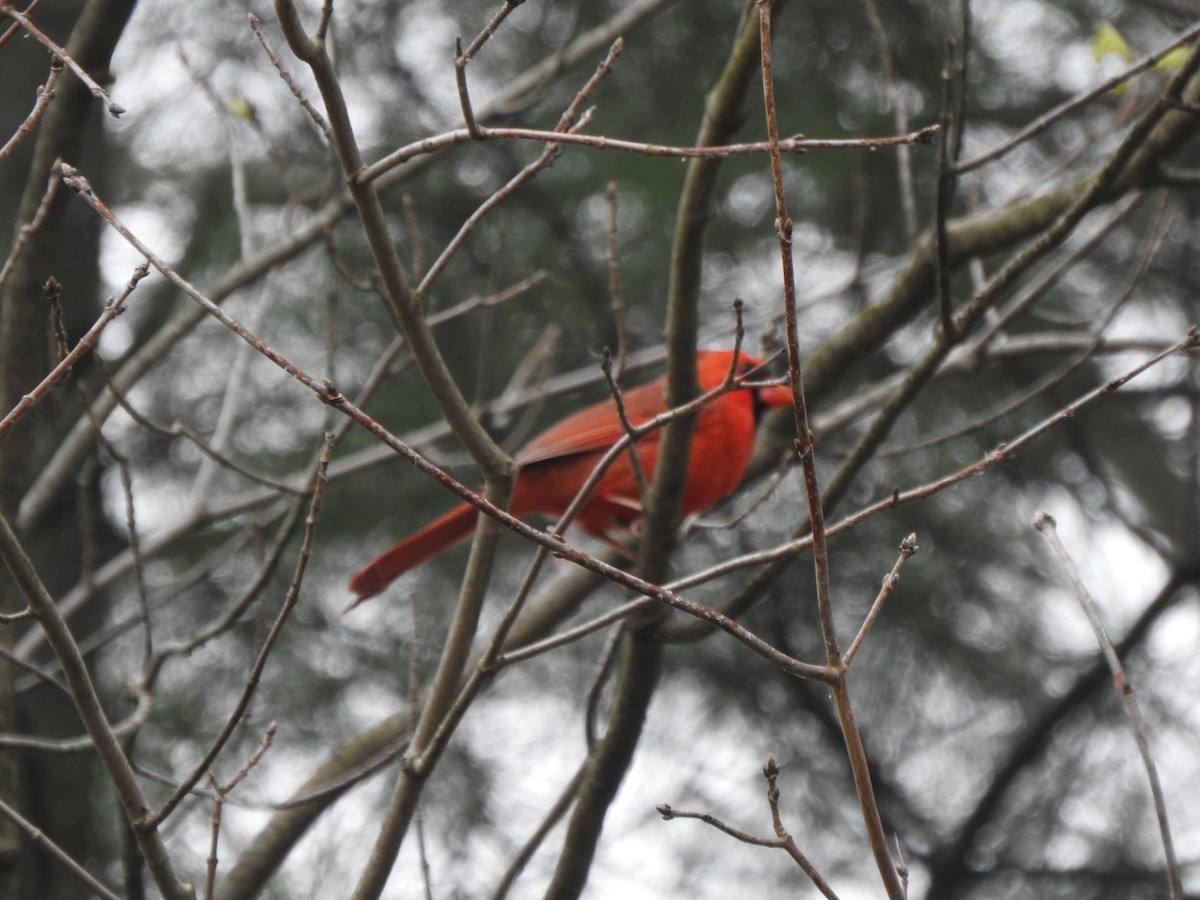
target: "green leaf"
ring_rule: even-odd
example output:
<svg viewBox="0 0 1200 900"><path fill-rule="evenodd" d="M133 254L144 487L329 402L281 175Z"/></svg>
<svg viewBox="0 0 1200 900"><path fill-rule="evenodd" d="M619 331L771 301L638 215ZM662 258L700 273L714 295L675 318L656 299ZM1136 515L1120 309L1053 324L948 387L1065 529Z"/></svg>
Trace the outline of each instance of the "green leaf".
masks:
<svg viewBox="0 0 1200 900"><path fill-rule="evenodd" d="M1132 51L1120 32L1110 22L1103 22L1096 31L1093 42L1093 56L1098 61L1103 60L1108 54L1115 54L1126 62L1132 62L1134 57Z"/></svg>

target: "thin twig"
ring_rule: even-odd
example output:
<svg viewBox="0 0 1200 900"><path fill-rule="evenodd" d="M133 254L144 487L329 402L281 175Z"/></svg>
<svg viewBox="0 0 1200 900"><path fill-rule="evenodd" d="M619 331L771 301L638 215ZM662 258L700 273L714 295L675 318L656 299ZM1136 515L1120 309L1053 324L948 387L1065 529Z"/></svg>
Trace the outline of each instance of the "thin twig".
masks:
<svg viewBox="0 0 1200 900"><path fill-rule="evenodd" d="M95 194L87 180L74 167L63 163L61 169L63 182L83 199L130 244L141 252L151 265L202 307L208 313L301 383L317 392L321 389L318 382L260 340L247 328L227 313L218 305L180 276L177 272L126 227L110 208Z"/></svg>
<svg viewBox="0 0 1200 900"><path fill-rule="evenodd" d="M209 771L207 774L215 795L213 810L210 820L210 852L207 860L204 896L205 900L213 900L218 860L218 847L223 808L227 798L258 763L271 745L276 731L277 723L271 722L257 748L232 779L224 783L219 782L213 772Z"/></svg>
<svg viewBox="0 0 1200 900"><path fill-rule="evenodd" d="M951 158L957 161L961 154L963 141L966 129L966 102L969 84L968 67L971 58L973 19L971 4L972 0L959 0L960 16L960 29L958 43L959 54L957 59L956 74L959 89L954 92L954 101L951 108L952 135L949 149Z"/></svg>
<svg viewBox="0 0 1200 900"><path fill-rule="evenodd" d="M996 364L1011 360L1045 356L1056 358L1094 348L1093 356L1100 354L1115 355L1130 352L1157 352L1172 344L1167 341L1150 337L1115 338L1102 336L1098 341L1092 335L1060 331L1043 331L1009 337L1005 336L989 342L983 353L976 355L974 343L955 350L938 369L937 378L943 378L956 374L977 374L985 364ZM897 372L860 391L856 396L846 399L814 418L814 430L819 434L832 435L863 419L870 412L877 409L895 390L903 380L905 372ZM890 452L887 448L898 445L889 444L878 452Z"/></svg>
<svg viewBox="0 0 1200 900"><path fill-rule="evenodd" d="M878 53L883 76L892 110L893 124L899 134L909 132L908 114L904 97L897 80L887 34L880 17L877 5L873 0L864 0L865 10ZM915 184L913 172L911 146L903 144L897 147L896 158L898 182L906 237L910 243L916 236L918 227Z"/></svg>
<svg viewBox="0 0 1200 900"><path fill-rule="evenodd" d="M321 9L321 13L313 39L316 44L321 45L325 43L327 32L332 19L333 7L333 0L323 0Z"/></svg>
<svg viewBox="0 0 1200 900"><path fill-rule="evenodd" d="M793 390L794 448L803 470L813 534L818 595L827 659L833 665L840 657L832 624L832 609L829 602L829 583L826 551L824 545L822 506L816 472L812 435L808 419L798 341L795 280L792 249L792 222L788 215L779 142L771 58L771 0L758 0L762 73L770 163L776 208L775 228L779 249L783 287L790 382Z"/></svg>
<svg viewBox="0 0 1200 900"><path fill-rule="evenodd" d="M150 602L150 608L154 610L181 599L187 590L210 576L214 568L244 546L250 538L242 532L216 547L166 586L158 590ZM68 619L87 601L128 574L132 566L131 554L126 549L72 588L59 601L60 612ZM79 643L85 657L141 623L141 615L137 612L93 633ZM33 659L45 640L42 631L30 631L16 644L15 653L22 660ZM194 536L201 522L191 516L184 528L173 530L172 539L177 539L186 534ZM148 558L161 551L171 540L164 541L156 537L147 541L143 551ZM32 685L26 680L17 689L28 690ZM273 517L269 510L263 519L269 522Z"/></svg>
<svg viewBox="0 0 1200 900"><path fill-rule="evenodd" d="M48 854L95 895L106 900L121 900L118 896L93 876L79 863L35 825L26 819L16 810L0 799L0 813L28 835L32 844Z"/></svg>
<svg viewBox="0 0 1200 900"><path fill-rule="evenodd" d="M810 879L821 894L829 900L839 900L836 894L799 848L798 844L783 825L778 806L780 794L777 785L779 766L772 754L762 770L767 786L767 798L775 836L771 838L757 836L733 827L711 814L677 810L667 804L656 805L656 810L665 821L677 819L696 819L707 824L745 844L785 850Z"/></svg>
<svg viewBox="0 0 1200 900"><path fill-rule="evenodd" d="M21 29L19 25L14 23L8 27L0 37L0 48L4 47ZM32 14L41 4L42 0L30 0L24 11L26 15Z"/></svg>
<svg viewBox="0 0 1200 900"><path fill-rule="evenodd" d="M32 219L18 230L9 255L0 271L0 291L3 291L10 275L32 236L41 228L61 182L58 164L56 163L51 169L46 188Z"/></svg>
<svg viewBox="0 0 1200 900"><path fill-rule="evenodd" d="M587 770L586 758L564 787L533 833L521 847L499 881L490 900L504 900L515 881L549 833L565 814L573 802Z"/></svg>
<svg viewBox="0 0 1200 900"><path fill-rule="evenodd" d="M31 112L17 128L10 139L0 149L0 161L4 160L11 151L32 133L34 127L56 94L56 84L63 70L62 62L58 57L54 57L52 61L50 71L45 84L37 88L37 98Z"/></svg>
<svg viewBox="0 0 1200 900"><path fill-rule="evenodd" d="M1077 263L1083 259L1107 237L1136 209L1144 194L1140 192L1129 198L1110 213L1096 228L1094 232L1065 254L1061 261L1049 267L1004 307L997 310L994 317L985 322L969 346L968 352L975 356L983 355L992 341L1004 332L1005 327L1040 300Z"/></svg>
<svg viewBox="0 0 1200 900"><path fill-rule="evenodd" d="M627 453L639 490L640 495L644 497L649 487L648 481L637 452L636 439L632 424L628 418L622 392L613 371L611 351L606 346L602 352L601 366L621 425L625 434L630 437Z"/></svg>
<svg viewBox="0 0 1200 900"><path fill-rule="evenodd" d="M1181 877L1172 839L1165 799L1139 705L1095 602L1083 581L1077 566L1058 535L1055 520L1048 513L1038 512L1034 520L1034 527L1043 535L1058 558L1077 598L1087 617L1113 677L1114 688L1124 707L1129 720L1134 739L1146 770L1164 851L1167 879L1172 900L1184 900Z"/></svg>
<svg viewBox="0 0 1200 900"><path fill-rule="evenodd" d="M472 41L465 51L458 51L468 63L479 51L487 41L493 37L497 29L512 11L522 4L525 0L503 0L501 7L489 22L482 28L477 36Z"/></svg>
<svg viewBox="0 0 1200 900"><path fill-rule="evenodd" d="M143 665L148 665L154 654L153 633L145 575L145 569L140 530L137 525L136 508L129 459L117 449L116 445L105 436L97 423L95 427L98 443L112 459L118 472L125 514L126 537L132 564L139 619L142 627Z"/></svg>
<svg viewBox="0 0 1200 900"><path fill-rule="evenodd" d="M294 499L289 509L283 515L274 540L261 554L258 570L220 616L189 636L167 643L161 642L155 655L144 669L143 679L148 686L168 660L188 655L236 625L244 613L261 595L270 581L303 516L306 496L302 494ZM152 610L179 599L187 589L208 576L214 568L247 543L252 537L243 532L216 549L181 576L159 591L148 605ZM90 653L112 641L140 623L142 616L136 615L116 623L81 642L81 650ZM131 562L117 566L111 563L96 575L90 588L93 593L124 575ZM81 594L73 590L59 606L77 608ZM199 523L194 518L178 534L194 534ZM37 642L24 642L20 649L28 656L37 648ZM269 511L256 526L265 527L274 517ZM145 555L149 556L161 549L161 544L144 548ZM122 556L128 561L130 555L127 550Z"/></svg>
<svg viewBox="0 0 1200 900"><path fill-rule="evenodd" d="M50 307L50 314L51 328L54 339L56 358L61 362L69 352L69 337L64 323L61 302L62 286L52 274L43 285L42 292Z"/></svg>
<svg viewBox="0 0 1200 900"><path fill-rule="evenodd" d="M601 704L605 690L616 667L621 646L621 633L616 629L609 637L601 654L584 703L584 714L583 718L585 746L589 754L593 752L602 737L597 731L600 718Z"/></svg>
<svg viewBox="0 0 1200 900"><path fill-rule="evenodd" d="M952 118L954 75L954 43L948 40L946 59L942 73L943 85L942 129L938 137L938 169L936 187L934 236L936 253L934 257L938 307L942 331L951 341L956 337L953 313L953 301L950 285L949 239L947 233L947 224L955 190L956 181L954 176L950 134Z"/></svg>
<svg viewBox="0 0 1200 900"><path fill-rule="evenodd" d="M548 144L540 156L521 170L500 188L489 196L465 221L453 238L449 241L421 279L416 289L417 295L422 297L427 296L432 286L453 257L462 247L467 238L484 218L539 172L551 165L561 150L560 145ZM588 110L572 127L583 128L590 123L593 111Z"/></svg>
<svg viewBox="0 0 1200 900"><path fill-rule="evenodd" d="M419 808L414 816L419 861L425 900L434 900L432 871L429 861L425 833L424 820L422 816L422 812Z"/></svg>
<svg viewBox="0 0 1200 900"><path fill-rule="evenodd" d="M664 821L671 821L675 819L693 819L701 821L734 838L743 843L770 848L781 848L782 844L778 838L759 837L732 827L720 819L710 814L675 809L668 804L661 804L654 807Z"/></svg>
<svg viewBox="0 0 1200 900"><path fill-rule="evenodd" d="M68 687L56 677L55 673L20 657L5 646L0 645L0 657L22 671L28 673L36 684L49 686L54 689L62 696L69 699L70 693ZM27 607L23 612L6 616L7 621L0 619L0 623L7 624L14 622L27 620L33 617L32 610ZM17 688L18 694L24 688L18 681Z"/></svg>
<svg viewBox="0 0 1200 900"><path fill-rule="evenodd" d="M767 784L767 797L774 830L782 845L823 895L831 900L838 900L830 887L807 859L783 824L779 809L780 792L777 785L780 768L773 755L769 755L762 771Z"/></svg>
<svg viewBox="0 0 1200 900"><path fill-rule="evenodd" d="M466 67L470 58L463 52L461 38L456 37L454 61L456 84L461 109L467 133L472 140L480 139L480 131L471 104L466 77Z"/></svg>
<svg viewBox="0 0 1200 900"><path fill-rule="evenodd" d="M418 214L411 194L405 192L401 199L402 212L404 217L405 227L412 250L411 270L419 277L425 270L424 248Z"/></svg>
<svg viewBox="0 0 1200 900"><path fill-rule="evenodd" d="M721 159L733 156L763 154L770 150L769 142L760 141L706 146L685 146L663 145L592 135L557 132L515 127L487 128L480 127L480 136L490 141L502 140L570 144L594 149L624 152L651 157ZM906 144L929 144L941 127L934 124L906 134L854 139L812 139L799 135L779 139L780 153L799 154L815 150L875 149ZM357 173L356 179L363 182L375 180L392 169L414 158L475 140L466 128L425 138L400 148Z"/></svg>
<svg viewBox="0 0 1200 900"><path fill-rule="evenodd" d="M24 30L64 63L88 88L92 95L101 101L110 115L117 118L127 110L121 106L113 102L105 90L62 48L40 30L21 12L8 3L0 3L0 13L12 18Z"/></svg>
<svg viewBox="0 0 1200 900"><path fill-rule="evenodd" d="M251 12L249 18L250 25L269 60L275 68L283 81L302 108L308 115L329 144L333 144L329 123L308 99L303 90L290 73L279 57L267 41L261 21Z"/></svg>
<svg viewBox="0 0 1200 900"><path fill-rule="evenodd" d="M608 207L607 249L609 290L617 341L615 379L619 382L624 376L629 347L629 339L626 315L626 307L620 272L620 259L618 235L618 199L617 182L609 181L606 188L606 196Z"/></svg>
<svg viewBox="0 0 1200 900"><path fill-rule="evenodd" d="M511 117L531 107L544 96L555 79L570 68L581 64L606 48L618 37L630 33L641 23L670 4L673 0L634 0L602 18L600 24L583 32L565 44L550 51L539 61L511 79L506 79L507 86L502 93L488 101L477 113L477 118L481 120L500 116Z"/></svg>
<svg viewBox="0 0 1200 900"><path fill-rule="evenodd" d="M793 393L794 447L802 469L808 503L809 532L811 536L818 611L827 665L838 672L830 686L870 847L889 900L904 900L904 893L891 857L871 779L869 763L861 735L855 721L837 637L833 610L825 518L805 397L798 339L791 221L788 214L782 170L771 56L771 0L758 0L762 76L770 161L775 197L777 231L784 296L789 372Z"/></svg>
<svg viewBox="0 0 1200 900"><path fill-rule="evenodd" d="M13 734L0 735L0 746L33 750L41 753L70 754L95 751L95 743L87 733L79 736L55 739L39 738ZM127 690L136 701L133 711L123 719L111 724L111 732L124 743L136 735L148 720L154 705L154 698L150 691L133 684ZM62 687L57 681L52 683L57 687ZM70 687L65 690L70 699Z"/></svg>
<svg viewBox="0 0 1200 900"><path fill-rule="evenodd" d="M884 602L890 595L898 582L900 571L909 558L917 552L916 533L911 533L901 544L898 558L889 573L884 579L882 587L866 617L858 633L843 656L842 664L848 670L853 659L881 610Z"/></svg>
<svg viewBox="0 0 1200 900"><path fill-rule="evenodd" d="M507 651L496 657L492 664L497 668L517 663L572 643L622 620L635 613L648 608L654 601L643 598L622 605L581 625L555 634L542 640Z"/></svg>
<svg viewBox="0 0 1200 900"><path fill-rule="evenodd" d="M149 268L147 262L139 265L121 293L107 301L99 318L79 340L76 345L40 383L22 398L0 422L0 439L43 397L68 374L72 366L90 349L94 346L100 335L110 322L124 311L124 303L141 280L148 274Z"/></svg>
<svg viewBox="0 0 1200 900"><path fill-rule="evenodd" d="M207 78L194 68L181 49L180 55L187 70L208 100L225 133L230 154L231 190L241 258L252 258L257 252L256 232L247 191L245 157L242 132L230 118L228 105L221 100ZM210 441L216 453L221 454L229 443L245 398L244 386L253 357L252 349L242 343L234 350L232 363L228 367L225 384ZM249 326L254 332L259 332L270 315L279 295L277 273L269 272L264 280ZM207 454L195 471L187 502L190 506L202 506L217 472L218 462Z"/></svg>

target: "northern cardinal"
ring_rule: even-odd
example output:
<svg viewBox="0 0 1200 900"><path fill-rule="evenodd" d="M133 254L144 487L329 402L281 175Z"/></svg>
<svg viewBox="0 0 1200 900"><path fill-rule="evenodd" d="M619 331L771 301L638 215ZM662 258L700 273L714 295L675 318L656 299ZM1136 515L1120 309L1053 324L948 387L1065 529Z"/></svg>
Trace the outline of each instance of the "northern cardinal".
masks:
<svg viewBox="0 0 1200 900"><path fill-rule="evenodd" d="M578 411L537 436L514 456L519 472L508 509L517 518L533 514L559 516L565 511L600 459L625 433L613 402L609 399ZM740 484L752 454L758 415L767 408L791 405L793 392L786 386L743 387L722 395L703 407L697 415L682 500L684 516L707 509L729 495ZM456 545L472 533L478 512L472 505L463 502L380 555L352 577L348 587L357 595L347 610L384 589L398 576ZM627 527L641 517L641 490L628 454L622 454L610 465L575 520L587 534L603 536ZM623 394L628 420L636 426L667 410L665 376ZM699 351L697 358L697 380L702 392L722 385L733 361L733 351ZM663 430L655 428L634 445L644 474L652 477ZM762 365L759 359L739 353L737 372L741 376Z"/></svg>

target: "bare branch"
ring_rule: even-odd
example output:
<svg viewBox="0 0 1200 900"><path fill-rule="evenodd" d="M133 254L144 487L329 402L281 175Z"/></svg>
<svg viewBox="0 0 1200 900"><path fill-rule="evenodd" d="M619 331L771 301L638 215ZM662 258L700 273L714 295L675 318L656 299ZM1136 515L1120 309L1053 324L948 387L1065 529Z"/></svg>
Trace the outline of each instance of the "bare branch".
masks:
<svg viewBox="0 0 1200 900"><path fill-rule="evenodd" d="M737 829L711 814L677 810L666 804L657 805L656 810L664 820L669 821L679 818L697 819L745 844L785 850L793 859L823 896L831 900L839 900L835 892L810 862L783 824L778 807L780 795L777 784L780 769L773 755L768 760L762 771L767 785L767 800L776 837L772 838L759 837Z"/></svg>
<svg viewBox="0 0 1200 900"><path fill-rule="evenodd" d="M219 782L212 772L208 771L208 778L215 794L215 798L211 820L210 852L207 860L204 896L205 900L213 900L218 861L218 846L223 807L227 798L258 763L271 745L276 731L276 723L272 722L268 727L258 747L232 779L224 783Z"/></svg>
<svg viewBox="0 0 1200 900"><path fill-rule="evenodd" d="M892 569L884 579L882 587L866 617L858 633L842 658L842 664L848 670L853 659L881 610L884 602L888 598L898 582L900 571L909 558L919 549L916 543L917 534L912 533L901 543L899 556Z"/></svg>
<svg viewBox="0 0 1200 900"><path fill-rule="evenodd" d="M871 780L868 759L853 713L834 621L824 508L817 475L815 454L808 416L800 358L792 247L792 223L788 214L782 171L771 56L771 0L757 0L759 14L763 88L772 177L775 190L776 225L781 263L790 379L794 398L793 409L795 450L802 469L808 502L809 530L811 534L818 609L827 665L838 673L830 685L871 849L885 889L891 900L904 900L904 891L891 858ZM773 778L767 774L773 792Z"/></svg>
<svg viewBox="0 0 1200 900"><path fill-rule="evenodd" d="M329 122L313 105L281 60L268 43L260 20L251 12L249 16L250 25L269 60L301 107L305 111L329 144L333 143Z"/></svg>
<svg viewBox="0 0 1200 900"><path fill-rule="evenodd" d="M18 144L31 134L36 124L55 95L56 84L63 70L62 61L58 57L54 57L46 83L38 88L36 101L30 113L17 129L12 136L0 149L0 161L4 160Z"/></svg>
<svg viewBox="0 0 1200 900"><path fill-rule="evenodd" d="M54 165L51 169L46 188L32 218L19 229L8 257L0 271L0 291L4 290L10 276L32 237L41 228L61 182L58 166Z"/></svg>
<svg viewBox="0 0 1200 900"><path fill-rule="evenodd" d="M733 156L764 154L770 151L770 143L762 141L700 146L670 146L583 134L550 132L534 129L510 127L480 129L479 139L571 144L599 150L619 151L652 157L687 159L723 159ZM778 146L781 153L797 154L818 150L877 149L890 146L930 143L940 129L940 125L931 125L906 134L868 138L838 139L810 139L800 135L779 139ZM392 169L417 157L476 140L466 128L429 137L400 148L377 162L363 169L358 178L364 181L374 181Z"/></svg>
<svg viewBox="0 0 1200 900"><path fill-rule="evenodd" d="M1090 623L1113 677L1114 688L1125 709L1135 741L1147 775L1164 851L1167 881L1172 900L1183 900L1184 895L1179 867L1175 853L1164 795L1137 700L1103 622L1101 615L1074 562L1058 535L1055 520L1045 512L1038 512L1034 520L1034 526L1044 537L1059 560L1076 596Z"/></svg>
<svg viewBox="0 0 1200 900"><path fill-rule="evenodd" d="M113 102L109 96L83 68L63 49L33 24L26 15L7 3L0 3L0 13L12 19L31 36L44 46L76 75L88 88L92 95L101 101L111 116L117 118L125 112L125 108Z"/></svg>
<svg viewBox="0 0 1200 900"><path fill-rule="evenodd" d="M783 825L779 810L780 791L777 786L778 775L780 771L779 766L773 755L769 755L763 771L767 786L767 799L775 832L782 845L823 895L831 900L838 900L829 886L800 850L794 839Z"/></svg>
<svg viewBox="0 0 1200 900"><path fill-rule="evenodd" d="M606 194L609 212L607 235L607 249L609 281L609 290L617 339L615 379L619 382L624 376L629 348L629 339L626 315L626 304L620 276L620 258L618 236L618 194L616 182L610 181L606 188Z"/></svg>
<svg viewBox="0 0 1200 900"><path fill-rule="evenodd" d="M897 80L887 34L882 23L875 0L864 0L864 5L872 35L879 52L883 78L886 82L894 126L899 134L910 131L908 113L904 97ZM904 218L905 234L910 241L916 236L918 228L915 185L911 148L906 144L897 145L896 159L900 198Z"/></svg>
<svg viewBox="0 0 1200 900"><path fill-rule="evenodd" d="M20 402L0 421L0 438L68 374L75 363L95 345L100 335L110 322L124 311L124 303L140 281L148 274L149 266L145 263L137 268L122 293L106 302L102 314L76 345L43 380L38 386L24 396Z"/></svg>
<svg viewBox="0 0 1200 900"><path fill-rule="evenodd" d="M115 788L138 845L160 891L170 900L192 900L194 892L177 877L160 835L154 825L146 820L148 803L134 772L104 712L77 644L7 521L0 514L0 555L34 612L59 660L77 710Z"/></svg>
<svg viewBox="0 0 1200 900"><path fill-rule="evenodd" d="M30 837L31 842L53 858L94 894L104 900L121 900L118 896L93 876L79 863L35 825L27 820L16 810L0 799L0 814L15 824Z"/></svg>

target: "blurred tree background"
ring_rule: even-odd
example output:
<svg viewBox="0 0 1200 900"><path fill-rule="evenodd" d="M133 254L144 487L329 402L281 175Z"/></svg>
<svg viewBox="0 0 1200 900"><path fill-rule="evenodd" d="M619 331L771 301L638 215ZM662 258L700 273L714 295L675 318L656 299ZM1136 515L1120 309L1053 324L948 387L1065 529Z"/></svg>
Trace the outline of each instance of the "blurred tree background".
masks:
<svg viewBox="0 0 1200 900"><path fill-rule="evenodd" d="M655 806L704 813L751 835L775 838L762 765L777 758L780 822L839 898L884 896L828 686L787 673L729 636L676 611L654 633L663 669L637 728L620 717L633 670L612 658L622 621L485 675L443 748L417 773L409 742L451 625L469 551L451 550L344 617L348 576L451 503L451 495L229 328L230 319L473 489L483 480L424 377L431 360L399 335L378 262L330 134L343 126L267 3L64 0L0 18L0 142L0 413L19 412L0 428L0 511L65 618L154 821L128 825L130 795L83 724L43 607L5 624L0 686L0 897L105 896L15 821L15 812L118 897L169 895L171 877L223 898L577 896L608 898L818 896L789 855L739 840L697 820L663 821ZM900 497L829 540L833 611L843 651L855 635L910 532L919 544L848 672L889 850L913 898L1161 897L1171 881L1146 770L1098 642L1034 516L1051 513L1122 657L1157 767L1183 891L1200 893L1200 371L1183 351L1075 411L1069 405L1183 339L1198 316L1196 113L1200 89L1185 38L1200 18L1195 0L789 1L774 9L772 55L780 134L841 141L904 135L942 123L931 139L784 154L802 356L828 521ZM730 58L758 28L758 5L732 0L369 2L304 2L299 23L323 42L367 171L353 188L378 195L388 233L450 374L484 427L509 451L567 412L606 396L601 351L620 352L623 388L656 376L689 335L673 316L694 309L701 346L732 346L739 298L750 352L786 344L774 191L765 151L693 163L651 149L693 146L707 116L723 115L733 143L766 138L757 48L739 86ZM752 485L684 529L668 579L783 545L808 518L789 414L775 413L762 431ZM817 665L826 661L809 551L752 563L683 589L786 653ZM509 646L564 632L633 600L628 590L549 561ZM507 14L462 68L475 117L483 127L550 130L620 37L620 54L584 101L584 133L642 147L563 145L551 164L506 189L546 148L545 140L467 135L454 59L499 13ZM636 750L608 810L580 813L577 777L597 736L621 727ZM486 646L530 567L532 542L505 534L492 572L474 651ZM399 780L419 802L395 862L369 859ZM63 181L60 159L85 177L99 200L163 263L128 289L145 256ZM34 390L118 295L125 308L51 392ZM124 109L119 115L49 53L27 22L60 47ZM5 613L30 607L28 579L0 577ZM309 512L326 432L334 436L317 515ZM997 450L1064 410L1053 426L1009 455ZM703 228L682 228L681 197L703 204ZM990 459L955 486L900 496ZM578 839L586 815L601 833L593 857ZM1104 84L1150 52L1161 55L1119 84ZM238 785L229 786L272 730L273 741ZM688 174L707 166L712 192L696 194ZM226 313L221 323L177 279Z"/></svg>

